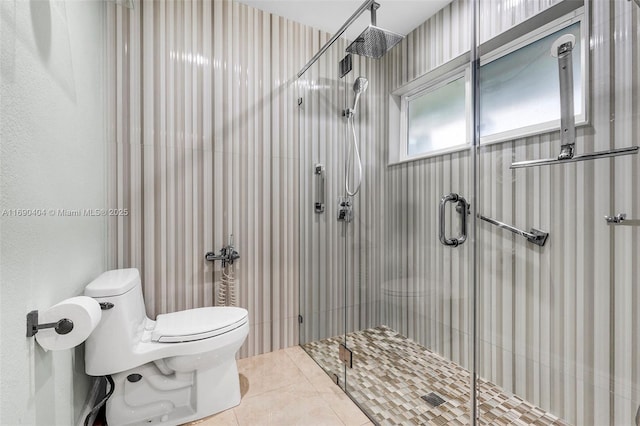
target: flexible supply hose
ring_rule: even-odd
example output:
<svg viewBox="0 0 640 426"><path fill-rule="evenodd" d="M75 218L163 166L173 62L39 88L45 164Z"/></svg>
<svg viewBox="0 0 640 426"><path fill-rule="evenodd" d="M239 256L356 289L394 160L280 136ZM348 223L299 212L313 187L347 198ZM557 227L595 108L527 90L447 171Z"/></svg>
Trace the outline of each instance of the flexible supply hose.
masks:
<svg viewBox="0 0 640 426"><path fill-rule="evenodd" d="M345 188L347 195L352 196L356 195L359 191L361 185L362 173L362 166L355 127L355 120L354 115L352 112L347 119L351 126L351 130L353 138L349 143L347 160L345 166ZM352 160L352 154L355 150L355 156L354 161L357 166L357 179L353 191L350 187L350 172Z"/></svg>

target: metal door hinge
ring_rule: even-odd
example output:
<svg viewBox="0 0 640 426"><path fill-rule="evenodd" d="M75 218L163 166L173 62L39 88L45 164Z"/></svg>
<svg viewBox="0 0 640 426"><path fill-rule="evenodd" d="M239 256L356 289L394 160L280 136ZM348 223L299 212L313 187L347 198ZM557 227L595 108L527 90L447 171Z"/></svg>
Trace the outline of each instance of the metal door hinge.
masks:
<svg viewBox="0 0 640 426"><path fill-rule="evenodd" d="M298 320L299 324L302 324L303 322L303 317L302 315L298 315Z"/></svg>
<svg viewBox="0 0 640 426"><path fill-rule="evenodd" d="M301 97L299 97L297 101L298 106L301 106L303 103L303 98Z"/></svg>
<svg viewBox="0 0 640 426"><path fill-rule="evenodd" d="M339 357L342 362L350 368L352 368L353 367L352 360L353 359L351 350L347 348L345 344L341 343L339 347Z"/></svg>

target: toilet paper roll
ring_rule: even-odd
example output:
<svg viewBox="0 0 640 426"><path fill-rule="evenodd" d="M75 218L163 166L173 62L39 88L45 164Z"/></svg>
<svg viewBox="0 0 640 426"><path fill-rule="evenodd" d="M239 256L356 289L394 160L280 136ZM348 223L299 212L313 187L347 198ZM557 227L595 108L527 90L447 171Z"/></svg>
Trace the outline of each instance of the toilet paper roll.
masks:
<svg viewBox="0 0 640 426"><path fill-rule="evenodd" d="M67 334L58 334L54 328L40 329L35 336L38 343L46 350L62 350L74 347L85 341L98 324L101 318L101 309L99 304L95 299L85 296L77 296L63 301L46 310L39 312L39 324L51 323L55 323L60 320L66 318L73 322L73 329Z"/></svg>

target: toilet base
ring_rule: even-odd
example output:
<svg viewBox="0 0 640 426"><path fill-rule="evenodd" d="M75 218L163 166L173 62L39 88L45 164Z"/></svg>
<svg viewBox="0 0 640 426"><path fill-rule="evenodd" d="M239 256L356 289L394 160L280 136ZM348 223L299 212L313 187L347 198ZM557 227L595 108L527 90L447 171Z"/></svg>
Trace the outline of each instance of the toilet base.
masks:
<svg viewBox="0 0 640 426"><path fill-rule="evenodd" d="M133 369L113 375L115 389L106 406L107 422L111 426L163 424L168 425L176 425L210 416L238 405L241 398L238 372L235 358L231 358L229 361L206 368L201 368L192 372L165 374L152 362Z"/></svg>

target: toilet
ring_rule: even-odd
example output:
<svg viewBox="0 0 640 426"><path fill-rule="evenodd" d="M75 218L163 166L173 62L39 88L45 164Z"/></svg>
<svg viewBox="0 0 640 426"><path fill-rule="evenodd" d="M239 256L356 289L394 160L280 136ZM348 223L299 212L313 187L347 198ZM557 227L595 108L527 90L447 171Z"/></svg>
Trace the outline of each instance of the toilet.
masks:
<svg viewBox="0 0 640 426"><path fill-rule="evenodd" d="M154 322L146 316L139 272L134 268L106 271L86 286L84 294L97 300L102 308L102 319L85 343L85 371L92 376L112 376L115 384L114 391L107 403L106 416L109 426L162 424L175 425L202 418L238 405L241 397L239 380L235 356L248 335L249 327L247 310L234 307L206 307L159 315Z"/></svg>

